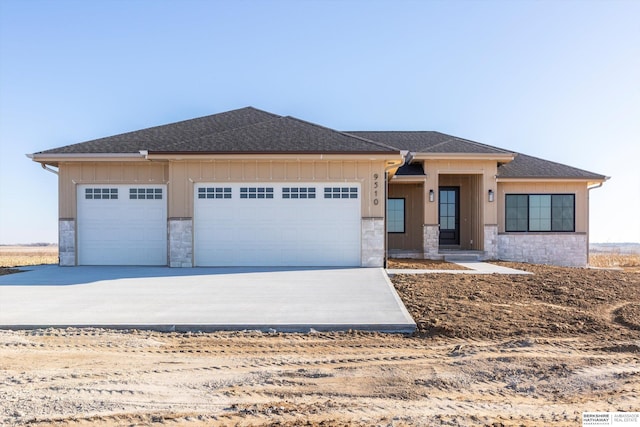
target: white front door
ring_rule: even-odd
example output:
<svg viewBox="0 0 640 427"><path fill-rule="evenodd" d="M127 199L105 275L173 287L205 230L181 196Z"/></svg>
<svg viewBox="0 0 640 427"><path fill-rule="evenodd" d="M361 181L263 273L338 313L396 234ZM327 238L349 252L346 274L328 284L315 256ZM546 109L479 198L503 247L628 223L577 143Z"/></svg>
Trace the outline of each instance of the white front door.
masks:
<svg viewBox="0 0 640 427"><path fill-rule="evenodd" d="M361 196L359 183L200 183L195 185L194 206L194 253L196 266L360 266L360 236Z"/></svg>
<svg viewBox="0 0 640 427"><path fill-rule="evenodd" d="M78 261L79 265L167 265L167 198L165 185L79 185L77 192L77 223Z"/></svg>

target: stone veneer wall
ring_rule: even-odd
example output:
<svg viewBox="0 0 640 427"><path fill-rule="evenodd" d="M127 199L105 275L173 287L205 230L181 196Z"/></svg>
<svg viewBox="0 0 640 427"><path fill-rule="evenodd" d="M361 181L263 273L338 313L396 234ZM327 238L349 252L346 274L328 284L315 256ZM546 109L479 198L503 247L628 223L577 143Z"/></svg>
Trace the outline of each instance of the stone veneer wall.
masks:
<svg viewBox="0 0 640 427"><path fill-rule="evenodd" d="M385 241L384 218L362 218L361 223L361 267L384 267L385 249Z"/></svg>
<svg viewBox="0 0 640 427"><path fill-rule="evenodd" d="M168 226L169 254L169 267L193 267L193 222L192 218L170 218Z"/></svg>
<svg viewBox="0 0 640 427"><path fill-rule="evenodd" d="M423 236L424 258L427 259L440 259L439 252L439 225L423 225Z"/></svg>
<svg viewBox="0 0 640 427"><path fill-rule="evenodd" d="M484 227L484 259L489 260L493 260L498 259L498 228L497 224L493 225L485 224Z"/></svg>
<svg viewBox="0 0 640 427"><path fill-rule="evenodd" d="M76 223L75 219L59 219L59 266L76 266L76 229L75 225Z"/></svg>
<svg viewBox="0 0 640 427"><path fill-rule="evenodd" d="M588 259L587 237L586 233L561 233L517 234L498 234L498 258L502 260L563 266L583 267L587 265Z"/></svg>

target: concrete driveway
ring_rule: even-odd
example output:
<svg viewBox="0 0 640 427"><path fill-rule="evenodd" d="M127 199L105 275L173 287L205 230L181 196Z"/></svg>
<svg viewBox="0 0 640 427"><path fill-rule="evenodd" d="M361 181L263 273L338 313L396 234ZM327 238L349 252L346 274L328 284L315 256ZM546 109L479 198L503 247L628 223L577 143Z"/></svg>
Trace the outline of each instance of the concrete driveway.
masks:
<svg viewBox="0 0 640 427"><path fill-rule="evenodd" d="M24 268L25 272L0 276L0 328L23 328L85 326L188 331L237 330L250 329L307 332L311 329L321 331L354 329L376 331L410 333L416 326L382 268L199 268L175 269L164 267L63 267L47 265Z"/></svg>

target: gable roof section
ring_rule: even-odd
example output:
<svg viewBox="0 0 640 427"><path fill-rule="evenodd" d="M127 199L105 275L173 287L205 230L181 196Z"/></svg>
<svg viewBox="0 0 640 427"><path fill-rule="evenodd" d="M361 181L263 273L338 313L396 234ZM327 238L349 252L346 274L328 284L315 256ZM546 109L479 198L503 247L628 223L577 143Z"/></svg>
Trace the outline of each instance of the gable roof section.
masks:
<svg viewBox="0 0 640 427"><path fill-rule="evenodd" d="M513 161L499 166L497 178L519 178L542 179L585 179L597 181L604 181L608 179L606 176L587 171L570 166L522 154L518 154Z"/></svg>
<svg viewBox="0 0 640 427"><path fill-rule="evenodd" d="M290 117L284 117L250 107L149 128L38 152L36 155L95 154L115 154L138 153L143 150L152 153L197 153L201 154L248 153L400 153L398 149L357 136L351 135Z"/></svg>

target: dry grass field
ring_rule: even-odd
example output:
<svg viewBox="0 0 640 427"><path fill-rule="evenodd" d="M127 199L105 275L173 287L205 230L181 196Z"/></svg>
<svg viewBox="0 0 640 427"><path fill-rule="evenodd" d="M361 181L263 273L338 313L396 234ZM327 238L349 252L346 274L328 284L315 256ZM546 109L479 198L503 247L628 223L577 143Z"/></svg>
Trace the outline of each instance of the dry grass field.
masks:
<svg viewBox="0 0 640 427"><path fill-rule="evenodd" d="M355 332L294 334L247 332L189 333L163 333L140 330L119 331L93 328L45 329L22 331L0 330L0 425L57 426L276 426L579 426L583 411L640 411L640 272L632 267L615 270L564 268L505 263L509 267L532 271L534 275L397 275L391 279L419 328L413 336Z"/></svg>
<svg viewBox="0 0 640 427"><path fill-rule="evenodd" d="M620 268L638 270L640 267L640 255L638 254L603 253L592 253L589 257L589 263L591 267L608 268Z"/></svg>
<svg viewBox="0 0 640 427"><path fill-rule="evenodd" d="M58 246L56 245L40 246L0 246L0 267L10 267L36 265L47 264L58 264Z"/></svg>

